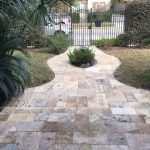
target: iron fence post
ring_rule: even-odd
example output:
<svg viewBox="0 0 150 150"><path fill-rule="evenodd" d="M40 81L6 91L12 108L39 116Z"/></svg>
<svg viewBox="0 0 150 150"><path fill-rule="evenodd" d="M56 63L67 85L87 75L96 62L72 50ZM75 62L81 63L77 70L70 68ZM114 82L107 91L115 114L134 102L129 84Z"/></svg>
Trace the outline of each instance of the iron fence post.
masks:
<svg viewBox="0 0 150 150"><path fill-rule="evenodd" d="M90 27L91 25L90 31L91 29L90 38L90 45L92 45L92 27L93 29L92 24L92 19L90 19ZM90 13L92 14L92 9L91 7Z"/></svg>
<svg viewBox="0 0 150 150"><path fill-rule="evenodd" d="M73 23L72 10L72 6L70 4L70 11L71 23L71 41L72 47L74 45L73 32Z"/></svg>

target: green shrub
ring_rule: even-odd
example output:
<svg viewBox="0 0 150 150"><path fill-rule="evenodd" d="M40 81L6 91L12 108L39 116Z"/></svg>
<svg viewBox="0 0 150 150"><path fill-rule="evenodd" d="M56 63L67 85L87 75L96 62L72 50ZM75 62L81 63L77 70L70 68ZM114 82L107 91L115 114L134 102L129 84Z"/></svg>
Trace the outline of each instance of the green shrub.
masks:
<svg viewBox="0 0 150 150"><path fill-rule="evenodd" d="M121 3L125 2L127 0L111 0L111 2L112 4Z"/></svg>
<svg viewBox="0 0 150 150"><path fill-rule="evenodd" d="M94 13L89 13L88 16L88 22L95 22L95 20L99 20L98 19L102 21L103 22L111 22L112 20L112 13L108 12L103 12L97 13L99 12L92 12Z"/></svg>
<svg viewBox="0 0 150 150"><path fill-rule="evenodd" d="M103 37L102 39L94 41L96 46L100 47L104 47L105 45L105 39Z"/></svg>
<svg viewBox="0 0 150 150"><path fill-rule="evenodd" d="M24 47L31 46L33 46L37 48L42 47L48 46L47 45L46 40L44 36L44 31L45 31L44 27L28 25L27 24L26 22L19 20L21 21L18 21L16 20L11 28L11 31L17 33L22 36L23 40L23 43Z"/></svg>
<svg viewBox="0 0 150 150"><path fill-rule="evenodd" d="M0 34L0 76L0 106L7 104L12 98L12 97L21 95L24 91L24 89L28 84L30 80L30 77L24 66L24 63L27 61L22 58L23 57L14 56L14 51L18 50L20 52L26 55L28 53L24 51L23 51L21 47L22 47L22 42L21 37L13 33L9 33L5 32L5 33Z"/></svg>
<svg viewBox="0 0 150 150"><path fill-rule="evenodd" d="M116 46L116 39L114 38L109 39L103 38L102 39L94 41L93 40L93 44L94 44L99 47L110 46Z"/></svg>
<svg viewBox="0 0 150 150"><path fill-rule="evenodd" d="M75 23L80 23L80 14L78 13L72 13L72 22Z"/></svg>
<svg viewBox="0 0 150 150"><path fill-rule="evenodd" d="M44 35L44 33L42 33L41 29L40 29L36 27L27 27L23 30L25 31L21 33L23 34L21 34L24 40L24 46L33 46L37 48L41 47L45 47L47 44L46 38L42 35Z"/></svg>
<svg viewBox="0 0 150 150"><path fill-rule="evenodd" d="M94 64L95 60L95 54L92 49L86 48L80 48L78 49L74 49L74 50L73 52L69 52L68 55L69 58L71 63L72 64L77 66L81 66L85 65L85 67L88 67Z"/></svg>
<svg viewBox="0 0 150 150"><path fill-rule="evenodd" d="M129 45L130 43L130 38L128 34L124 33L122 34L120 34L116 39L116 44L117 46L121 46L125 47Z"/></svg>
<svg viewBox="0 0 150 150"><path fill-rule="evenodd" d="M144 0L142 1L138 0L136 1L131 3L127 5L126 11L125 14L125 32L131 37L132 41L131 40L132 44L133 44L137 46L145 46L149 45L150 37L150 1L148 0Z"/></svg>
<svg viewBox="0 0 150 150"><path fill-rule="evenodd" d="M68 49L69 46L71 46L72 42L70 37L68 35L62 34L57 34L57 35L50 37L47 38L48 48L49 46L49 52L51 52L55 54L60 54L64 52Z"/></svg>
<svg viewBox="0 0 150 150"><path fill-rule="evenodd" d="M89 23L92 22L93 22L98 19L97 13L93 12L94 13L89 13L88 15L88 19L87 19Z"/></svg>
<svg viewBox="0 0 150 150"><path fill-rule="evenodd" d="M112 13L108 12L104 12L106 13L102 13L100 16L100 19L104 22L111 22L112 20Z"/></svg>

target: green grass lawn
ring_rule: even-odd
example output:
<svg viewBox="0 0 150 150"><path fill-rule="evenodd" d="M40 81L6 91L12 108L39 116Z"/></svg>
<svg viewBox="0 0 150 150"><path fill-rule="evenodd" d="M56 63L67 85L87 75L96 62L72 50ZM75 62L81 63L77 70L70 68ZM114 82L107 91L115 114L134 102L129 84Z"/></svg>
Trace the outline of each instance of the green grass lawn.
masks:
<svg viewBox="0 0 150 150"><path fill-rule="evenodd" d="M114 47L110 48L106 48L108 49L103 52L107 52L105 53L118 57L122 63L120 67L118 68L114 74L116 78L120 81L124 83L135 87L138 88L150 89L150 49L135 49L119 48Z"/></svg>
<svg viewBox="0 0 150 150"><path fill-rule="evenodd" d="M26 58L30 61L31 65L25 65L25 66L30 74L31 78L31 84L27 86L30 87L32 87L41 85L50 81L54 78L54 74L52 70L48 67L47 62L47 60L53 57L55 55L46 53L38 52L29 52L30 56L29 58ZM18 53L16 54L15 55L23 56L22 54Z"/></svg>

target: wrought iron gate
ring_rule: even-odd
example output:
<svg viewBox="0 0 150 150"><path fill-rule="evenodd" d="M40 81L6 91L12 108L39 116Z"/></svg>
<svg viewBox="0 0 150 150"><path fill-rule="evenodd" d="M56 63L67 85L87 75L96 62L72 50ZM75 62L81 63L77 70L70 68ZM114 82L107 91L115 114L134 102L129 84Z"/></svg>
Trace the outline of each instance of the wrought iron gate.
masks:
<svg viewBox="0 0 150 150"><path fill-rule="evenodd" d="M73 9L71 10L72 26L71 24L72 30L72 38L74 42L74 45L80 45L87 46L95 44L96 41L102 39L112 39L116 38L119 34L124 33L124 11L114 10L107 11L103 12L91 9L91 10L81 8L79 9Z"/></svg>
<svg viewBox="0 0 150 150"><path fill-rule="evenodd" d="M69 6L64 5L62 6L54 9L52 15L52 19L54 22L53 24L52 22L45 26L45 33L48 35L55 35L56 32L60 30L69 35L72 39L74 45L86 46L92 45L99 40L104 38L105 39L112 39L116 38L119 34L124 33L124 15L125 11L117 10L113 10L103 11L91 9L89 10L85 8L77 8Z"/></svg>

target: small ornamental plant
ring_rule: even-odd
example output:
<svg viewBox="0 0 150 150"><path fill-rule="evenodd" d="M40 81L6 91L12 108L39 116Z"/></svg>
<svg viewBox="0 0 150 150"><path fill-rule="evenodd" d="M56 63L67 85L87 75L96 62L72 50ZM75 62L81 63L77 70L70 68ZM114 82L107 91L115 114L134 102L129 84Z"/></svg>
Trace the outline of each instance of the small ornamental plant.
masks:
<svg viewBox="0 0 150 150"><path fill-rule="evenodd" d="M77 48L72 51L74 52L69 52L68 55L71 65L72 64L79 67L86 68L91 66L94 65L95 61L96 63L95 56L95 52L93 52L93 50L86 47L81 47L83 48Z"/></svg>

